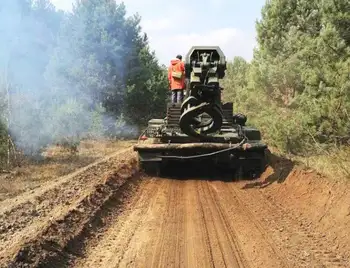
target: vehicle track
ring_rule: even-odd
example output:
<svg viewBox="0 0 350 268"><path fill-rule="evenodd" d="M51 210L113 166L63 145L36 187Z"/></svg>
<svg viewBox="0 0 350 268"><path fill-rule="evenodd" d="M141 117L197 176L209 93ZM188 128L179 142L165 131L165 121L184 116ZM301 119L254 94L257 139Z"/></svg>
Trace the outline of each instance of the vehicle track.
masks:
<svg viewBox="0 0 350 268"><path fill-rule="evenodd" d="M110 155L67 176L61 177L54 182L45 184L37 189L1 203L0 214L0 267L48 267L62 267L69 263L72 254L71 250L76 251L71 247L88 234L86 230L91 228L94 223L103 213L108 208L109 202L122 196L128 186L132 187L137 182L136 163L132 150L126 149Z"/></svg>
<svg viewBox="0 0 350 268"><path fill-rule="evenodd" d="M227 181L224 175L216 174L199 178L195 176L188 178L165 178L145 177L136 171L135 161L126 150L119 157L115 155L87 169L81 170L76 177L66 177L59 179L55 185L49 185L31 195L20 197L17 203L2 209L4 213L0 214L3 226L10 226L9 231L0 232L0 238L5 244L0 245L0 267L104 267L249 267L253 268L314 267L350 267L350 262L345 256L346 252L331 246L334 242L313 222L270 197L263 189L247 187L253 182L241 181L235 182ZM42 212L38 215L33 215L28 206L34 206Z"/></svg>
<svg viewBox="0 0 350 268"><path fill-rule="evenodd" d="M313 224L309 222L305 219L296 215L287 208L280 206L273 202L266 196L262 193L258 191L243 191L237 195L239 202L244 206L252 221L262 233L270 234L268 238L272 243L271 244L280 248L279 254L294 267L349 267L350 263L348 259L329 247L330 241L327 241L325 234L318 231ZM233 193L237 193L237 188L230 184L230 189ZM250 201L251 198L255 201L253 205ZM256 212L252 214L252 208Z"/></svg>
<svg viewBox="0 0 350 268"><path fill-rule="evenodd" d="M126 209L120 217L123 221L117 220L105 234L98 246L88 247L84 258L77 260L76 267L95 267L99 264L103 267L125 267L131 264L135 267L248 267L247 262L237 246L228 227L228 219L224 218L220 213L214 199L210 197L208 185L203 182L197 181L163 180L154 178L143 181L138 192L131 202L131 207ZM109 252L108 256L100 257L103 252ZM134 208L140 208L140 213L136 212ZM114 243L104 242L111 241L112 236ZM120 250L121 247L128 250ZM126 229L120 227L124 225Z"/></svg>
<svg viewBox="0 0 350 268"><path fill-rule="evenodd" d="M346 259L325 253L330 249L315 238L315 233L300 224L303 220L296 217L267 199L258 191L253 192L242 189L242 183L189 179L144 178L123 212L113 219L109 228L95 241L87 245L84 254L76 259L72 267L216 267L340 267L350 267Z"/></svg>
<svg viewBox="0 0 350 268"><path fill-rule="evenodd" d="M233 206L227 206L227 198L234 198L227 189L229 184L222 182L213 182L202 180L180 180L153 178L147 178L142 181L140 186L123 212L111 224L98 240L87 246L83 256L77 259L72 267L213 267L287 267L281 259L277 256L262 233L251 222L241 203L235 202L236 210L229 210ZM221 193L225 196L225 200L220 197ZM248 229L251 235L245 236Z"/></svg>

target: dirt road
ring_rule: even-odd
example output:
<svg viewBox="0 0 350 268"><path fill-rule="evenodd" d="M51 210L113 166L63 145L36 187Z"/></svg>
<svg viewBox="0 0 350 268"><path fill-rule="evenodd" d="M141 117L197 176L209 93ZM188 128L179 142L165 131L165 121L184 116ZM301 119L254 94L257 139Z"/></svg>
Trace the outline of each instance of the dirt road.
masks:
<svg viewBox="0 0 350 268"><path fill-rule="evenodd" d="M78 173L73 177L66 177L58 180L55 185L46 186L39 191L22 197L2 208L0 212L0 261L3 267L187 267L350 267L349 250L348 218L342 214L342 206L331 208L329 201L333 198L329 193L325 204L311 201L314 197L320 200L320 194L310 182L311 188L306 190L294 182L299 180L292 178L277 182L272 175L279 170L271 168L257 181L228 182L221 176L209 177L155 178L143 176L135 172L136 164L132 151L123 151L121 155L111 157ZM333 186L318 187L334 191L338 199L350 197L346 191L340 198ZM312 212L317 206L327 208L327 211L319 209L322 214L322 220L316 212ZM291 168L283 166L282 171L292 174ZM337 211L337 218L333 217L333 208ZM303 189L302 195L298 195L298 189ZM328 223L333 220L333 227ZM283 174L279 172L280 180Z"/></svg>
<svg viewBox="0 0 350 268"><path fill-rule="evenodd" d="M152 178L141 181L141 185L122 214L111 220L107 229L97 235L95 241L89 244L83 257L77 259L74 267L271 267L349 267L349 263L323 243L322 235L309 229L302 220L288 214L281 208L277 207L262 195L258 193L250 193L240 189L240 184L200 180L179 180Z"/></svg>

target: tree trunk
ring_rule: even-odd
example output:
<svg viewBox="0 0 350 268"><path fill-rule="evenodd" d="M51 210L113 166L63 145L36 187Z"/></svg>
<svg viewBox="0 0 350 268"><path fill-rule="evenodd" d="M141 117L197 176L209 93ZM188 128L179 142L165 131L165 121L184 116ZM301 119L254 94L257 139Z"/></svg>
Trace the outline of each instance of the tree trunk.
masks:
<svg viewBox="0 0 350 268"><path fill-rule="evenodd" d="M11 161L11 146L12 142L10 134L10 90L10 84L8 80L8 70L5 70L4 76L3 80L4 78L3 84L5 88L6 99L7 103L6 107L7 109L5 118L6 122L7 138L7 157L6 161L7 169L10 169Z"/></svg>

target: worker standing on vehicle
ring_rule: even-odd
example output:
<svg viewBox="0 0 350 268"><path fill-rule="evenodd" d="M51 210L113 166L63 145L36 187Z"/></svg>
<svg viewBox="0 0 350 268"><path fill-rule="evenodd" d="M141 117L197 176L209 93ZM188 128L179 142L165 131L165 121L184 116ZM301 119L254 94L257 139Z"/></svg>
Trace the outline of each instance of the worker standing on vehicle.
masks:
<svg viewBox="0 0 350 268"><path fill-rule="evenodd" d="M171 99L172 103L181 103L183 99L183 92L185 88L185 68L183 60L182 62L182 57L181 55L177 55L175 59L171 60L170 65L168 69L168 76L169 84L171 92Z"/></svg>

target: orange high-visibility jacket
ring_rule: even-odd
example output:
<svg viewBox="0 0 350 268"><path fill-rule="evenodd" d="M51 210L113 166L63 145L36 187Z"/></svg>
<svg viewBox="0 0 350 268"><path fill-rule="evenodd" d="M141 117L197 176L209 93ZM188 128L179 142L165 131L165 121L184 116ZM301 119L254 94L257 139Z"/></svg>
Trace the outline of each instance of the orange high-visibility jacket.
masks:
<svg viewBox="0 0 350 268"><path fill-rule="evenodd" d="M172 61L171 59L170 65L168 68L168 78L171 90L178 89L184 89L185 87L185 69L184 62L178 59L173 59ZM181 79L175 78L172 75L173 71L176 72L180 72L182 73L182 77Z"/></svg>

